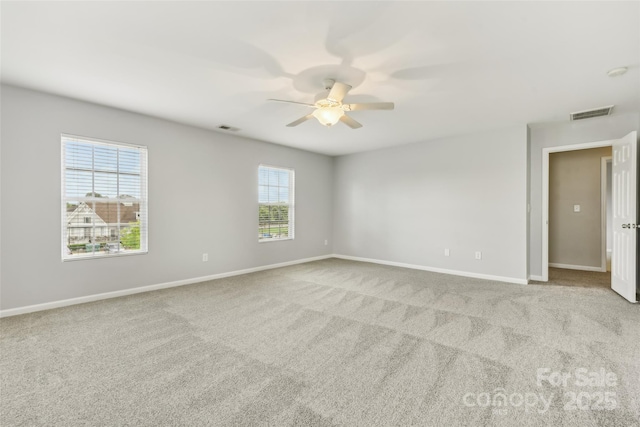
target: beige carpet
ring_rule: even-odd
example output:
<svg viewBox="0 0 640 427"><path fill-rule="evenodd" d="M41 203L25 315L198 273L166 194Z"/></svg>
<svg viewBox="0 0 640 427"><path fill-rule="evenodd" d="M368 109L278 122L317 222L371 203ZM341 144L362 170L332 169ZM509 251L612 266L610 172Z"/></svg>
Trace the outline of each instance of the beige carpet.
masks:
<svg viewBox="0 0 640 427"><path fill-rule="evenodd" d="M549 282L541 282L531 281L532 284L586 287L594 287L607 289L611 288L611 272L596 272L554 268L549 268Z"/></svg>
<svg viewBox="0 0 640 427"><path fill-rule="evenodd" d="M95 426L260 426L393 426L638 426L640 413L640 309L606 289L595 288L506 284L384 266L332 259L198 284L3 319L0 323L0 425ZM580 367L589 372L615 375L616 381L603 387L576 384ZM565 385L536 384L536 372L540 368L570 375Z"/></svg>

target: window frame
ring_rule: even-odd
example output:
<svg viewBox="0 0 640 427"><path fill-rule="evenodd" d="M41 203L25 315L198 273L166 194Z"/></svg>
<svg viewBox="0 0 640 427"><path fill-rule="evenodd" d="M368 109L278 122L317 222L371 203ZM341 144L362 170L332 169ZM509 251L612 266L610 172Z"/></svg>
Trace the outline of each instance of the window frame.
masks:
<svg viewBox="0 0 640 427"><path fill-rule="evenodd" d="M148 170L148 146L140 145L63 133L60 136L61 158L61 219L61 262L89 260L127 256L144 255L148 253ZM140 196L139 200L140 242L140 249L129 250L115 253L94 251L89 254L72 255L68 253L67 202L71 201L84 202L94 202L87 200L95 197L67 197L66 188L67 167L66 162L66 143L75 141L90 144L94 146L102 146L138 150L140 154ZM118 197L107 200L121 204L123 199ZM91 167L92 179L95 179L96 167ZM96 224L92 224L95 231L99 228ZM120 230L120 219L118 215L118 230ZM91 187L94 194L96 187ZM120 240L118 240L119 248L121 245ZM96 246L95 242L89 244Z"/></svg>
<svg viewBox="0 0 640 427"><path fill-rule="evenodd" d="M257 186L258 184L258 230L260 231L260 218L259 209L261 205L274 206L286 206L289 208L288 215L288 236L283 238L260 238L260 232L258 234L258 243L266 243L273 242L290 241L295 239L295 170L293 167L277 166L262 163L259 164L257 169L258 173ZM260 202L260 168L266 168L281 171L285 171L289 172L289 203L282 203L278 202L274 203L264 203Z"/></svg>

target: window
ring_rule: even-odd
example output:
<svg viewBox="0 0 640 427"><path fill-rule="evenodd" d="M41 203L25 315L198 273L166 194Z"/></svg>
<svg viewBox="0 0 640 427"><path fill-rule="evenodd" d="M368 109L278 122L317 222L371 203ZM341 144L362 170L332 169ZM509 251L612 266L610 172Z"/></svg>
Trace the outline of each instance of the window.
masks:
<svg viewBox="0 0 640 427"><path fill-rule="evenodd" d="M83 259L119 255L147 253L147 147L135 146L63 135L61 139L62 145L62 256L63 260Z"/></svg>
<svg viewBox="0 0 640 427"><path fill-rule="evenodd" d="M294 239L294 170L290 169L260 165L258 176L259 213L258 230L258 237L260 242Z"/></svg>

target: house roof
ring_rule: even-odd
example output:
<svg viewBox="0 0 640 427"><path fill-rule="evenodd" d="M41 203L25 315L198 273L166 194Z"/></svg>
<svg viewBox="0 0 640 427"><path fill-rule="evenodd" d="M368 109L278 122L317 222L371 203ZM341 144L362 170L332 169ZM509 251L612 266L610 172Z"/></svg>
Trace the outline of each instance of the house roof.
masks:
<svg viewBox="0 0 640 427"><path fill-rule="evenodd" d="M119 203L120 207L120 216L118 220L118 203L114 201L107 202L95 202L94 212L106 223L128 223L137 221L136 213L140 211L140 207L139 203ZM70 217L81 209L86 206L92 209L92 202L83 202L70 211L70 206L67 207L67 212Z"/></svg>
<svg viewBox="0 0 640 427"><path fill-rule="evenodd" d="M100 202L95 202L95 212L101 219L107 223L114 223L118 222L122 223L137 222L136 214L140 209L138 203L126 204L120 202L120 216L118 219L118 203Z"/></svg>

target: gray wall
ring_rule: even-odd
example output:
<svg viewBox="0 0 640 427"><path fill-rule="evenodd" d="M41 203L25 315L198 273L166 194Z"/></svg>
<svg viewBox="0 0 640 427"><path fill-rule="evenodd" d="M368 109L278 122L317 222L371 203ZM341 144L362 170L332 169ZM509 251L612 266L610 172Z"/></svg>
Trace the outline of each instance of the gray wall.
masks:
<svg viewBox="0 0 640 427"><path fill-rule="evenodd" d="M530 232L530 274L536 276L542 276L542 152L543 148L617 139L632 131L640 129L640 113L630 113L564 123L532 126L531 133L530 159L531 165L530 175L531 195Z"/></svg>
<svg viewBox="0 0 640 427"><path fill-rule="evenodd" d="M18 88L2 86L1 177L1 308L6 309L214 274L332 253L331 245L325 246L323 240L331 238L333 159L325 156L191 127L128 112ZM66 262L60 261L61 209L60 133L65 133L149 146L149 253L145 255ZM257 243L257 167L260 162L296 168L296 238L292 241ZM209 262L201 262L202 252L209 252Z"/></svg>
<svg viewBox="0 0 640 427"><path fill-rule="evenodd" d="M526 279L527 181L527 128L522 126L460 137L443 139L340 157L335 161L334 198L334 252L338 254L519 279ZM474 251L482 251L483 260L474 259ZM450 249L450 257L443 256L445 247Z"/></svg>
<svg viewBox="0 0 640 427"><path fill-rule="evenodd" d="M551 153L549 163L549 263L562 264L580 267L602 268L602 244L605 237L602 232L601 164L602 157L611 157L612 147L603 148ZM580 205L580 212L574 212L574 205Z"/></svg>

